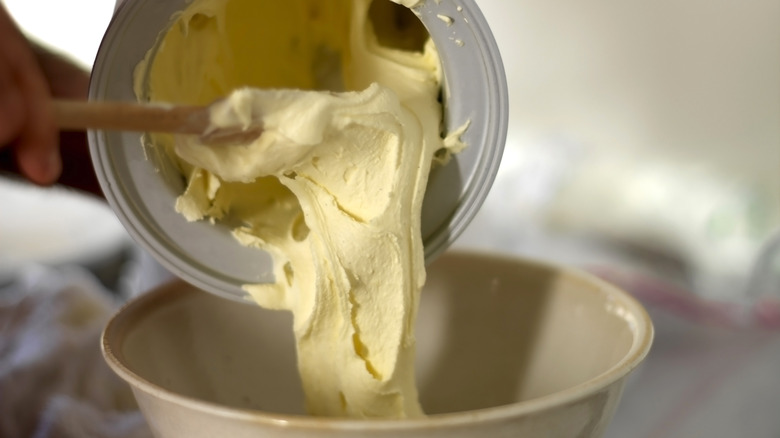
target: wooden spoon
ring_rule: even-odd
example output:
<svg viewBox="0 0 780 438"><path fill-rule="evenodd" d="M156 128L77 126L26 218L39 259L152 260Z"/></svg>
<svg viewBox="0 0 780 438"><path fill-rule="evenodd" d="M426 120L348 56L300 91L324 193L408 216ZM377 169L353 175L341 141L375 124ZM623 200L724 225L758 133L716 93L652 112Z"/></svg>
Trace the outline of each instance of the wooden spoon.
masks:
<svg viewBox="0 0 780 438"><path fill-rule="evenodd" d="M262 129L259 125L246 129L240 126L222 128L209 130L210 122L210 106L182 106L120 102L61 100L54 99L52 103L57 125L61 130L92 129L123 131L154 132L199 135L201 143L214 146L248 143L260 136Z"/></svg>

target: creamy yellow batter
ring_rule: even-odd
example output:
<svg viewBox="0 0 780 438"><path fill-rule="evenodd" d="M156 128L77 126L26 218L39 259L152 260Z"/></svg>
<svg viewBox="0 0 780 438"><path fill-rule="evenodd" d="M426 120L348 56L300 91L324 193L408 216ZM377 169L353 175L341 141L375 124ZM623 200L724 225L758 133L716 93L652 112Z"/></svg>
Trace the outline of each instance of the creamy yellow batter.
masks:
<svg viewBox="0 0 780 438"><path fill-rule="evenodd" d="M421 207L434 152L446 146L440 135L441 107L437 99L441 83L440 63L434 47L410 12L384 0L266 0L196 0L181 14L136 71L136 94L144 100L204 105L229 94L211 113L214 126L262 124L263 134L251 144L220 147L201 146L195 138L147 137L154 150L168 150L187 179L187 189L177 200L176 209L189 220L209 220L234 225L233 233L241 244L260 248L273 255L276 283L244 286L260 306L293 311L299 366L309 412L314 415L398 418L422 416L414 380L414 325L419 294L426 278L420 225ZM449 137L446 147L457 149L463 145Z"/></svg>

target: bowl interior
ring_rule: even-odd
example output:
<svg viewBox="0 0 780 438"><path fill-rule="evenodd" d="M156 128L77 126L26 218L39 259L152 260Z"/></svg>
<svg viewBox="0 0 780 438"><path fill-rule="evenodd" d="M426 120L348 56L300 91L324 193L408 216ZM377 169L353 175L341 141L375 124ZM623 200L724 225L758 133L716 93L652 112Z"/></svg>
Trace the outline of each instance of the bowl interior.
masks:
<svg viewBox="0 0 780 438"><path fill-rule="evenodd" d="M646 314L636 302L618 290L584 276L546 266L502 257L449 252L438 259L430 268L418 318L417 337L418 343L417 372L421 401L427 414L458 412L540 399L567 391L573 396L586 390L593 379L608 373L625 375L646 352L651 330ZM291 315L286 312L277 312L221 298L198 290L180 281L156 290L125 307L108 326L104 338L110 362L119 363L131 376L173 393L226 406L290 414L303 414L303 397L296 367Z"/></svg>

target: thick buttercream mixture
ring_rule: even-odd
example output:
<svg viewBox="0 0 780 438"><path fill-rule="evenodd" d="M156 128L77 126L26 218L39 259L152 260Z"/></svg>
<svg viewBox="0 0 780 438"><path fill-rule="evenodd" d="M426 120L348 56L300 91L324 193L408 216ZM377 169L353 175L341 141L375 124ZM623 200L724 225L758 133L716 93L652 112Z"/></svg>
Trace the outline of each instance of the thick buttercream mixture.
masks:
<svg viewBox="0 0 780 438"><path fill-rule="evenodd" d="M445 145L440 135L442 111L438 98L441 84L440 64L435 48L415 17L410 21L386 0L268 0L196 0L183 11L136 71L136 94L143 100L205 105L228 95L212 109L213 126L262 126L263 135L249 144L216 147L201 145L196 137L147 136L150 150L166 150L187 180L186 190L177 200L176 209L190 221L207 220L231 225L239 243L264 250L273 256L276 283L245 285L245 290L263 307L293 311L298 363L308 410L312 415L399 418L422 416L414 376L414 328L419 294L426 278L420 222L422 202L434 154L442 148L458 149L463 145L451 136ZM397 2L412 7L416 1Z"/></svg>

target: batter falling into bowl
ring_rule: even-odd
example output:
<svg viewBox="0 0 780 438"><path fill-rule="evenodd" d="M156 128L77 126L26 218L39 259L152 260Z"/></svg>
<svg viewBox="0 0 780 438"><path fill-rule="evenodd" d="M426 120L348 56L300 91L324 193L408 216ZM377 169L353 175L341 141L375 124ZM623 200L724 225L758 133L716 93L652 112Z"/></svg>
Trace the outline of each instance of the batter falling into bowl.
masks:
<svg viewBox="0 0 780 438"><path fill-rule="evenodd" d="M200 144L196 137L145 136L149 152L164 151L186 179L186 188L174 207L190 221L206 220L231 226L233 235L240 244L267 251L274 259L275 284L247 284L243 288L263 307L293 311L299 368L308 411L311 415L396 418L422 417L414 376L414 327L420 291L425 281L425 264L421 230L421 209L429 172L436 158L464 146L456 139L445 142L441 135L441 71L437 51L418 18L406 7L383 0L294 1L196 0L178 15L136 71L136 95L143 101L206 104L229 94L212 112L213 126L262 126L263 134L250 144L216 147Z"/></svg>

